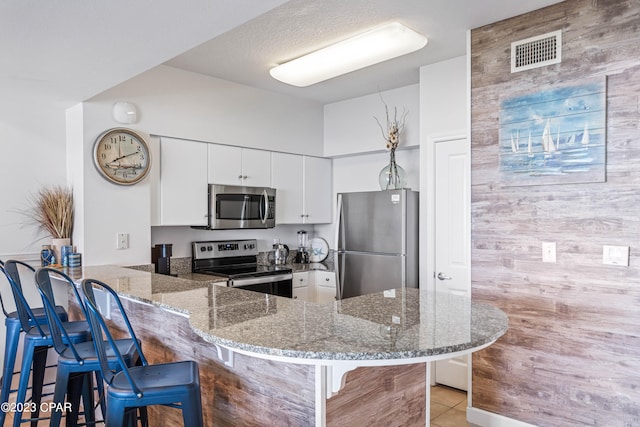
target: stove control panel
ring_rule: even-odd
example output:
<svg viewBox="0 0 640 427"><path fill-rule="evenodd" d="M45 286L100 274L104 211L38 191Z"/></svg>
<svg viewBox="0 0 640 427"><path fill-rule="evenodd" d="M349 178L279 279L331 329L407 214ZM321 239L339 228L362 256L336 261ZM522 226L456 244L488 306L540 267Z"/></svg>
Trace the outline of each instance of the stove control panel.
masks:
<svg viewBox="0 0 640 427"><path fill-rule="evenodd" d="M192 242L192 255L193 259L207 259L233 257L241 256L258 255L257 242L254 238L250 240L216 241L208 241Z"/></svg>

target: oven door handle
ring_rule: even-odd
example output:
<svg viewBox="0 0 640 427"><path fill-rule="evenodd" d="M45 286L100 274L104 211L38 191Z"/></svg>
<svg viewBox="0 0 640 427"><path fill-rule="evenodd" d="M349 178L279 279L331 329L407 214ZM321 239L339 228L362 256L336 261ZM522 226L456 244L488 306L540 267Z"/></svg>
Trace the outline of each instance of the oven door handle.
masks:
<svg viewBox="0 0 640 427"><path fill-rule="evenodd" d="M285 274L271 275L256 277L245 278L235 279L231 279L227 282L229 287L238 287L259 284L275 282L290 280L292 280L292 273L287 273Z"/></svg>

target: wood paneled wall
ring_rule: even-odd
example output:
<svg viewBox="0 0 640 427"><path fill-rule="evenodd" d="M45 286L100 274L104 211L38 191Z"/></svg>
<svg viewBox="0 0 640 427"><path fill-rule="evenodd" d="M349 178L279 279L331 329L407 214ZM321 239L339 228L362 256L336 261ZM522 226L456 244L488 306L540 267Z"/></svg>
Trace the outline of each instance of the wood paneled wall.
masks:
<svg viewBox="0 0 640 427"><path fill-rule="evenodd" d="M496 304L508 313L511 327L505 336L486 350L473 355L473 406L539 426L640 426L640 218L640 0L569 0L540 10L471 31L472 78L472 297ZM513 187L504 187L499 180L498 135L500 102L507 96L597 76L607 76L607 150L606 183ZM562 64L510 74L510 42L563 29ZM603 245L630 246L630 267L602 265ZM557 263L541 263L542 241L557 242Z"/></svg>

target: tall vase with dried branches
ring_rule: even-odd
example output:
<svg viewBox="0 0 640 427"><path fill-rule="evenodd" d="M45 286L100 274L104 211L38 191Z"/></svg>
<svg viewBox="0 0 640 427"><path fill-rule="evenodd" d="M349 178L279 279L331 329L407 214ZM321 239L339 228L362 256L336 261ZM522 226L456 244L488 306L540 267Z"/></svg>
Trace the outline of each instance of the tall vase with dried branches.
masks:
<svg viewBox="0 0 640 427"><path fill-rule="evenodd" d="M400 141L400 135L404 128L405 124L405 119L408 112L404 110L399 119L397 108L394 108L394 116L390 119L388 107L385 102L386 122L386 132L383 128L379 120L375 118L382 132L383 137L386 141L386 147L390 152L390 159L389 164L382 169L379 174L379 185L382 190L403 189L406 184L404 169L396 163L395 153Z"/></svg>
<svg viewBox="0 0 640 427"><path fill-rule="evenodd" d="M25 215L33 221L42 230L51 235L52 239L52 246L58 263L60 263L60 248L65 245L70 245L73 230L74 216L74 210L73 193L71 189L63 186L44 187L30 199L31 205L29 209L25 211Z"/></svg>

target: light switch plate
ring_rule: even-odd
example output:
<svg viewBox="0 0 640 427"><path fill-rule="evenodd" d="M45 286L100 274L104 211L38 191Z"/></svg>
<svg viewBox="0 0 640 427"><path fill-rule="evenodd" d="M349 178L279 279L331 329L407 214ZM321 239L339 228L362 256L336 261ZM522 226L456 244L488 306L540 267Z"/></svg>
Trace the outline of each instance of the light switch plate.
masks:
<svg viewBox="0 0 640 427"><path fill-rule="evenodd" d="M617 246L603 245L603 264L608 265L629 266L629 246Z"/></svg>
<svg viewBox="0 0 640 427"><path fill-rule="evenodd" d="M127 233L118 233L117 236L117 244L116 249L128 249L129 247L129 234Z"/></svg>
<svg viewBox="0 0 640 427"><path fill-rule="evenodd" d="M556 263L556 243L554 242L542 242L542 262L551 263Z"/></svg>

